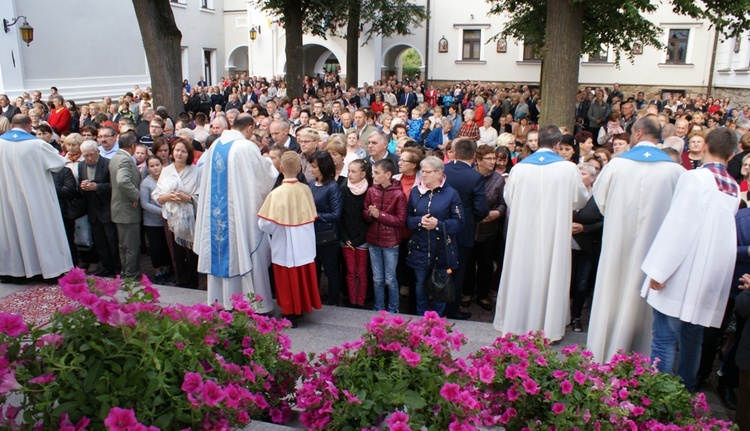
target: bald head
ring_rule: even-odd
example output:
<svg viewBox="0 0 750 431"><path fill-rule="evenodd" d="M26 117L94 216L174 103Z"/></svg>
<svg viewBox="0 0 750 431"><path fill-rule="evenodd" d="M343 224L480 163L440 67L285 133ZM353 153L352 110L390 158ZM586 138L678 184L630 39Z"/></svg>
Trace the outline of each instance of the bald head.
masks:
<svg viewBox="0 0 750 431"><path fill-rule="evenodd" d="M631 142L631 146L643 141L657 143L661 136L661 127L656 116L648 115L635 122L632 128Z"/></svg>

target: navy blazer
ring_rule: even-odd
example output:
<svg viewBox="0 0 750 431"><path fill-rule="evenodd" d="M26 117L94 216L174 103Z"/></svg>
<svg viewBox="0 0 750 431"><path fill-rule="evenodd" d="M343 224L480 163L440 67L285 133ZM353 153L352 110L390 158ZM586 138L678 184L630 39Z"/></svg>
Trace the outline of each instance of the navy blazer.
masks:
<svg viewBox="0 0 750 431"><path fill-rule="evenodd" d="M484 219L489 214L489 210L484 187L484 179L482 175L466 163L459 161L454 161L445 165L446 182L454 189L458 192L464 209L465 223L461 232L457 235L458 239L458 245L462 247L472 247L474 244L478 222Z"/></svg>
<svg viewBox="0 0 750 431"><path fill-rule="evenodd" d="M429 134L425 141L425 145L430 148L434 149L438 149L438 146L444 144L443 139L443 131L441 125L433 129Z"/></svg>

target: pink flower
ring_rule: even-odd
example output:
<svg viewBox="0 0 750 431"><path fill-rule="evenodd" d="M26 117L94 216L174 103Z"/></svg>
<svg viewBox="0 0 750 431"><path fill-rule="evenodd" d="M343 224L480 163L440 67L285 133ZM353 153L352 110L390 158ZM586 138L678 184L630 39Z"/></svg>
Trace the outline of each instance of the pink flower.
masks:
<svg viewBox="0 0 750 431"><path fill-rule="evenodd" d="M562 394L570 394L573 389L573 385L569 380L565 380L560 383Z"/></svg>
<svg viewBox="0 0 750 431"><path fill-rule="evenodd" d="M391 415L386 421L391 430L407 430L411 431L411 429L408 425L409 417L406 413L399 411L394 411ZM403 428L404 425L407 428Z"/></svg>
<svg viewBox="0 0 750 431"><path fill-rule="evenodd" d="M440 391L440 395L449 402L454 400L459 394L460 389L459 385L454 383L446 382L443 386Z"/></svg>
<svg viewBox="0 0 750 431"><path fill-rule="evenodd" d="M553 373L553 377L558 380L564 378L568 376L568 372L567 372L560 370L555 370Z"/></svg>
<svg viewBox="0 0 750 431"><path fill-rule="evenodd" d="M629 395L629 393L627 389L623 388L619 390L618 395L621 399L626 399Z"/></svg>
<svg viewBox="0 0 750 431"><path fill-rule="evenodd" d="M119 309L117 309L112 312L106 322L111 326L123 326L134 327L137 321L133 314L126 313Z"/></svg>
<svg viewBox="0 0 750 431"><path fill-rule="evenodd" d="M644 414L646 409L641 406L636 406L631 410L634 416L640 416Z"/></svg>
<svg viewBox="0 0 750 431"><path fill-rule="evenodd" d="M52 345L57 349L62 345L64 337L62 335L54 333L49 333L51 334L46 334L40 337L36 344L37 347L40 347L48 345Z"/></svg>
<svg viewBox="0 0 750 431"><path fill-rule="evenodd" d="M22 387L17 381L15 377L15 370L13 370L5 373L0 380L0 396L3 396L9 393L9 392L18 390L22 388Z"/></svg>
<svg viewBox="0 0 750 431"><path fill-rule="evenodd" d="M539 356L535 358L535 363L539 365L544 367L547 366L547 362L545 358L543 356Z"/></svg>
<svg viewBox="0 0 750 431"><path fill-rule="evenodd" d="M109 431L127 431L131 428L134 428L138 423L133 410L131 409L121 409L113 406L103 424L107 426Z"/></svg>
<svg viewBox="0 0 750 431"><path fill-rule="evenodd" d="M520 393L516 387L517 386L513 386L507 390L507 397L508 401L514 401L519 398L520 394Z"/></svg>
<svg viewBox="0 0 750 431"><path fill-rule="evenodd" d="M207 380L205 383L201 394L204 401L207 406L212 407L216 406L220 402L224 399L224 393L220 387L212 380Z"/></svg>
<svg viewBox="0 0 750 431"><path fill-rule="evenodd" d="M561 351L561 353L567 356L568 356L576 352L578 348L578 345L571 345L564 347Z"/></svg>
<svg viewBox="0 0 750 431"><path fill-rule="evenodd" d="M3 333L11 337L15 337L28 332L28 326L25 324L21 315L6 313L0 313L0 333Z"/></svg>
<svg viewBox="0 0 750 431"><path fill-rule="evenodd" d="M580 385L584 385L586 380L586 375L579 371L576 371L574 374L574 380Z"/></svg>
<svg viewBox="0 0 750 431"><path fill-rule="evenodd" d="M641 404L642 404L647 407L651 405L651 401L650 399L645 397L641 397Z"/></svg>
<svg viewBox="0 0 750 431"><path fill-rule="evenodd" d="M566 408L564 404L562 403L555 403L552 408L551 410L556 414L558 414L558 415L564 412Z"/></svg>
<svg viewBox="0 0 750 431"><path fill-rule="evenodd" d="M193 393L202 390L203 386L203 382L201 374L193 372L189 372L185 374L183 383L181 387L182 391L189 393Z"/></svg>
<svg viewBox="0 0 750 431"><path fill-rule="evenodd" d="M533 395L537 394L540 390L540 388L536 381L532 379L527 379L523 381L523 385L524 389L528 394Z"/></svg>
<svg viewBox="0 0 750 431"><path fill-rule="evenodd" d="M52 382L56 380L56 379L53 372L49 372L42 375L36 377L27 381L31 384L44 384Z"/></svg>
<svg viewBox="0 0 750 431"><path fill-rule="evenodd" d="M421 356L417 353L407 348L400 351L399 357L405 361L411 366L414 367L418 366L421 360Z"/></svg>
<svg viewBox="0 0 750 431"><path fill-rule="evenodd" d="M488 384L492 382L496 374L494 369L488 365L483 365L479 370L479 377L481 382L488 383Z"/></svg>
<svg viewBox="0 0 750 431"><path fill-rule="evenodd" d="M219 314L220 319L226 323L227 324L231 324L233 321L233 317L231 313L224 311L220 311Z"/></svg>
<svg viewBox="0 0 750 431"><path fill-rule="evenodd" d="M85 431L90 421L87 417L82 417L77 424L74 425L70 420L66 412L61 415L61 421L59 425L60 427L60 431Z"/></svg>
<svg viewBox="0 0 750 431"><path fill-rule="evenodd" d="M350 404L361 404L361 402L357 397L346 390L342 390L344 394L347 399L347 403Z"/></svg>

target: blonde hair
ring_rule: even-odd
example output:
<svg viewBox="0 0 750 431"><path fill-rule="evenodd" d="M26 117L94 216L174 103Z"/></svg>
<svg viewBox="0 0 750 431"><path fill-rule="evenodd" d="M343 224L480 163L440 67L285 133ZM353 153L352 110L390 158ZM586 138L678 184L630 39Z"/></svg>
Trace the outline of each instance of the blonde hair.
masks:
<svg viewBox="0 0 750 431"><path fill-rule="evenodd" d="M299 134L298 139L301 138L307 138L312 140L318 143L321 139L321 137L317 130L308 127L300 131Z"/></svg>
<svg viewBox="0 0 750 431"><path fill-rule="evenodd" d="M498 146L502 146L509 147L511 143L515 143L516 139L514 135L511 133L504 132L497 138L497 142Z"/></svg>

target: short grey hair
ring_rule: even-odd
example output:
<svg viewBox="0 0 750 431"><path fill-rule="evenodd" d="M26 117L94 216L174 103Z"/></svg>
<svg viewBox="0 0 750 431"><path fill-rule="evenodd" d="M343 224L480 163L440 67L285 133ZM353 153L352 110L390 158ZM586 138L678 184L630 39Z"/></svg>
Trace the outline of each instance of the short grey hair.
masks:
<svg viewBox="0 0 750 431"><path fill-rule="evenodd" d="M80 145L80 149L83 153L83 151L92 150L97 150L98 152L98 144L96 141L90 140L86 140Z"/></svg>
<svg viewBox="0 0 750 431"><path fill-rule="evenodd" d="M177 136L184 137L188 138L190 141L194 140L194 133L191 129L187 128L182 128L175 132Z"/></svg>
<svg viewBox="0 0 750 431"><path fill-rule="evenodd" d="M463 118L470 117L473 119L475 112L473 109L467 109L463 111Z"/></svg>
<svg viewBox="0 0 750 431"><path fill-rule="evenodd" d="M445 165L441 159L435 156L426 156L420 164L420 169L423 170L426 168L430 168L435 171L440 172L444 172Z"/></svg>
<svg viewBox="0 0 750 431"><path fill-rule="evenodd" d="M736 124L736 128L745 130L750 129L750 120L746 118L738 118L735 124Z"/></svg>
<svg viewBox="0 0 750 431"><path fill-rule="evenodd" d="M579 171L580 170L584 170L588 172L592 177L596 177L596 171L595 167L591 164L587 162L583 162L578 164Z"/></svg>
<svg viewBox="0 0 750 431"><path fill-rule="evenodd" d="M662 147L665 148L671 148L675 150L681 154L684 148L684 141L682 138L675 136L672 136L665 138Z"/></svg>

